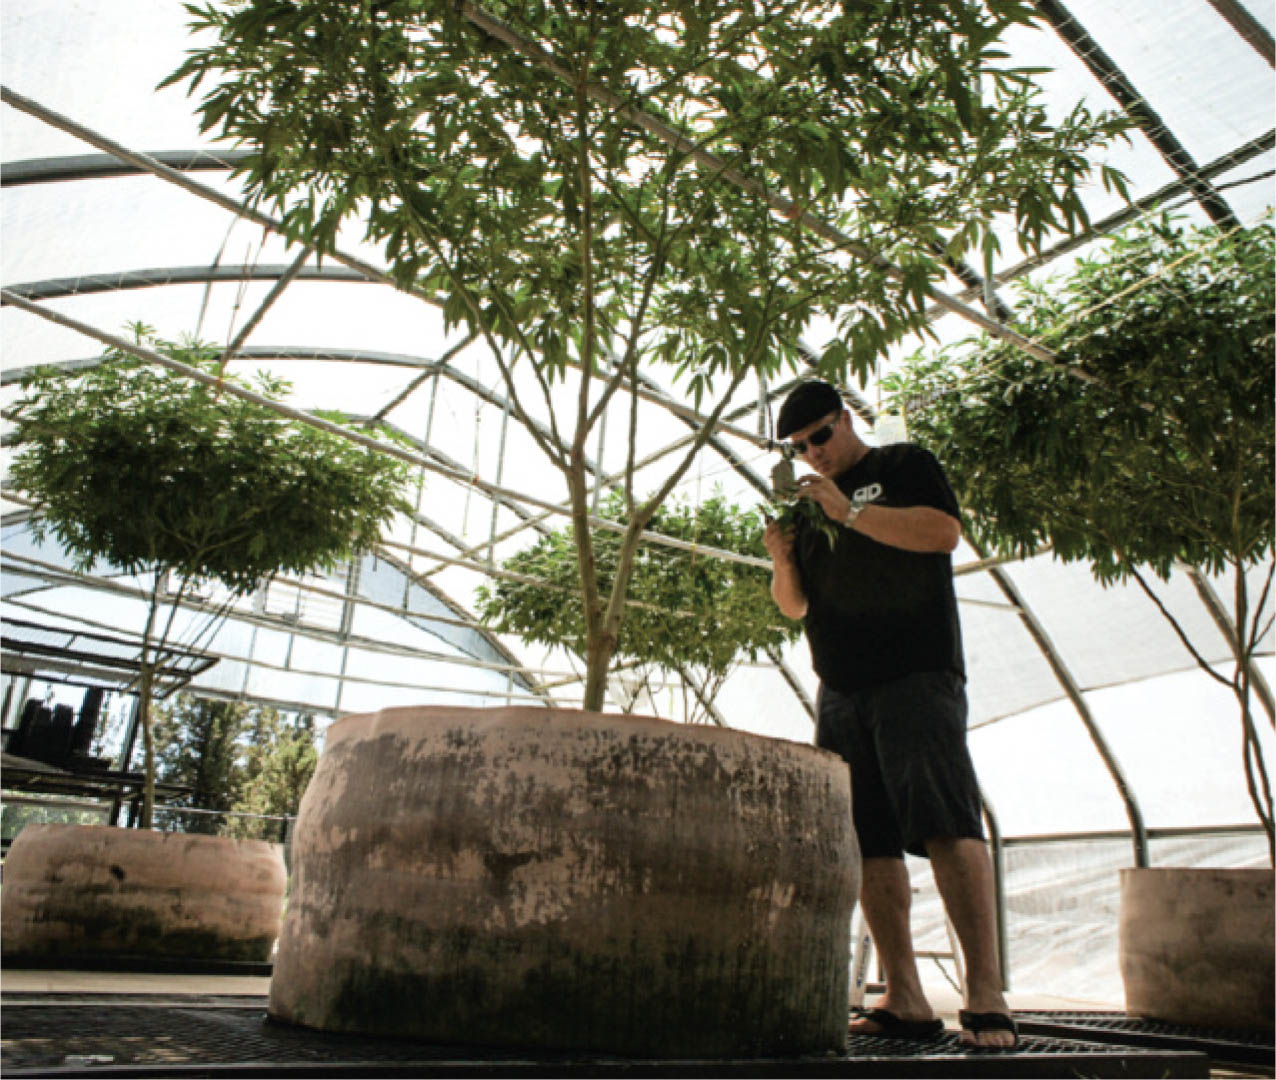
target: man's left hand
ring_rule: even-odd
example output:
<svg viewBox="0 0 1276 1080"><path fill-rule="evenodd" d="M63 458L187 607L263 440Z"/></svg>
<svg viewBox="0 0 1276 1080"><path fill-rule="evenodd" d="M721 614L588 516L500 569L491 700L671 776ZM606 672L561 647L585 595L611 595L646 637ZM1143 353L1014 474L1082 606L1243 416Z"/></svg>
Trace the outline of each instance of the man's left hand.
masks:
<svg viewBox="0 0 1276 1080"><path fill-rule="evenodd" d="M837 486L833 480L819 474L806 474L798 479L799 496L807 497L818 503L828 518L838 524L845 522L851 506L851 501Z"/></svg>

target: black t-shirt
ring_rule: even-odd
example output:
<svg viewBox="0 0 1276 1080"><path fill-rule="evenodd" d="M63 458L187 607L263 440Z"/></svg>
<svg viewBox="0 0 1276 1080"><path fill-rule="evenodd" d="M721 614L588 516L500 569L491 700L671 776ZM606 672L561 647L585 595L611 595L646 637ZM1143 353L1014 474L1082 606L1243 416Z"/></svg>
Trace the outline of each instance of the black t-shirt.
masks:
<svg viewBox="0 0 1276 1080"><path fill-rule="evenodd" d="M908 552L874 540L853 529L838 528L834 547L819 530L799 527L795 550L800 580L809 604L805 623L814 669L824 683L846 693L919 672L948 670L964 677L964 661L950 555ZM848 498L860 493L874 504L891 507L931 506L959 519L959 505L938 461L928 450L903 442L874 449L835 481Z"/></svg>

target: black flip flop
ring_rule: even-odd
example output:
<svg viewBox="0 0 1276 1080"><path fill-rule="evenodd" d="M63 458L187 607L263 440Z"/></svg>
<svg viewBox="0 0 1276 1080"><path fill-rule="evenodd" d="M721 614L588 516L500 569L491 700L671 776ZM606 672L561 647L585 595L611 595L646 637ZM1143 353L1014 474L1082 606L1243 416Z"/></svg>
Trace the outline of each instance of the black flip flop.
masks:
<svg viewBox="0 0 1276 1080"><path fill-rule="evenodd" d="M963 1031L968 1031L976 1035L983 1032L994 1031L1007 1031L1013 1036L1010 1046L990 1046L979 1044L969 1048L984 1050L1008 1050L1018 1047L1019 1036L1017 1026L1012 1016L998 1012L975 1013L961 1010L958 1015L960 1025Z"/></svg>
<svg viewBox="0 0 1276 1080"><path fill-rule="evenodd" d="M935 1037L943 1033L945 1027L941 1018L922 1020L905 1020L887 1009L875 1008L870 1011L857 1014L856 1019L865 1019L877 1024L880 1030L872 1032L854 1032L853 1034L874 1037L887 1037L907 1039L922 1039Z"/></svg>

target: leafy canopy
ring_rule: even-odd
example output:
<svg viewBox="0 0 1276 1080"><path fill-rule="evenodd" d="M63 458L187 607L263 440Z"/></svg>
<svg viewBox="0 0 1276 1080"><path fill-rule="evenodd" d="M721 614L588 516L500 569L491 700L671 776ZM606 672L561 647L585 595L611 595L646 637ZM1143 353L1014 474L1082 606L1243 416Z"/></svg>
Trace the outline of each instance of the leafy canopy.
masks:
<svg viewBox="0 0 1276 1080"><path fill-rule="evenodd" d="M481 7L511 33L499 40L465 15L475 9L446 0L249 0L188 6L198 43L166 82L205 86L201 125L253 150L240 169L250 194L277 205L291 237L330 250L344 221L359 215L401 284L442 298L448 318L514 347L553 379L570 363L595 364L594 332L628 335L628 347L677 366L697 396L714 373L797 362L792 342L816 313L835 319L841 334L821 359L826 374L865 373L888 342L919 326L926 284L942 279L944 259L998 244L988 226L995 215L1010 215L1025 246L1037 245L1048 230L1087 224L1077 186L1090 173L1085 154L1126 126L1081 108L1050 124L1028 70L1007 66L998 38L1035 15L1025 0L750 0L611 0L607 3L488 0ZM770 202L779 198L836 225L843 237L813 232ZM843 238L899 266L900 274L848 253ZM648 118L679 135L673 145L652 133ZM1121 175L1105 167L1104 182L1121 187Z"/></svg>
<svg viewBox="0 0 1276 1080"><path fill-rule="evenodd" d="M639 548L616 653L617 657L674 672L692 667L712 677L726 674L736 663L797 638L799 625L779 626L769 594L770 578L768 570L705 554L652 545ZM505 578L477 590L479 612L495 628L543 645L563 647L583 658L587 649L585 625L577 595L576 547L569 528L545 534L535 544L505 561L501 569L522 579ZM756 513L739 509L717 494L695 506L677 500L664 503L650 523L662 535L713 548L765 558L761 523ZM601 585L606 589L615 573L622 536L599 528L593 534ZM612 521L624 520L624 500L616 493L599 508L599 516Z"/></svg>
<svg viewBox="0 0 1276 1080"><path fill-rule="evenodd" d="M242 594L273 573L327 569L373 542L401 502L399 492L407 477L404 465L328 432L282 417L270 409L114 351L83 372L42 369L24 384L25 394L16 407L18 453L10 474L12 485L32 498L37 512L31 525L38 535L49 533L86 568L101 558L127 572L168 570L183 581L216 580L234 594ZM137 340L191 366L215 371L218 348L201 342L164 342L140 324L134 328ZM287 382L259 373L251 387L274 401L287 395Z"/></svg>
<svg viewBox="0 0 1276 1080"><path fill-rule="evenodd" d="M1164 216L1129 228L1099 254L1080 262L1068 278L1025 287L1019 313L1023 331L1050 344L1075 372L1064 371L987 339L936 355L917 354L890 384L895 403L907 409L912 432L940 456L971 515L970 526L978 542L1006 553L1025 554L1048 543L1063 560L1088 559L1100 581L1120 578L1143 565L1165 578L1177 562L1216 571L1256 563L1271 549L1276 461L1272 377L1275 236L1270 221L1229 234L1215 227L1192 229Z"/></svg>
<svg viewBox="0 0 1276 1080"><path fill-rule="evenodd" d="M398 286L442 305L446 322L483 337L502 373L513 414L568 481L587 646L586 708L600 708L639 534L687 469L746 375L799 367L798 336L820 315L839 332L819 358L821 374L840 382L853 370L864 377L887 345L923 325L924 300L951 260L974 248L994 250L993 217L1011 217L1028 247L1053 228L1087 224L1077 187L1089 176L1088 153L1126 125L1079 108L1052 126L1028 71L1008 67L997 40L1034 15L1026 0L578 0L457 4L450 0L226 0L188 7L197 37L186 61L165 81L203 89L201 127L249 149L239 169L248 198L276 207L288 237L329 253L348 222L382 253ZM588 518L587 440L621 387L632 391L625 471L626 533L608 598L598 591ZM695 439L643 505L633 502L640 378L663 364L691 402L715 401ZM572 367L578 374L574 408L553 387ZM527 394L540 394L541 413L524 403Z"/></svg>

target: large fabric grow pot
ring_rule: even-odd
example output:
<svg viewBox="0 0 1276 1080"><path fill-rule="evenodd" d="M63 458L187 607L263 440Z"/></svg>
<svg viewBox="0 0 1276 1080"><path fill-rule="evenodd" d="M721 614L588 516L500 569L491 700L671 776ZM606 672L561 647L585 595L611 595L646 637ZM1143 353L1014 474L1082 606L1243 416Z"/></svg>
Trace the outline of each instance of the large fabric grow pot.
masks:
<svg viewBox="0 0 1276 1080"><path fill-rule="evenodd" d="M1121 870L1120 961L1128 1014L1192 1025L1253 1028L1273 1028L1273 871L1264 869L1167 867Z"/></svg>
<svg viewBox="0 0 1276 1080"><path fill-rule="evenodd" d="M813 747L734 731L650 719L535 708L462 709L396 708L342 719L330 728L322 757L301 806L292 848L293 884L272 980L269 1011L276 1018L327 1030L398 1035L436 1042L600 1050L650 1057L799 1053L843 1049L847 1025L849 928L859 882L858 850L851 827L849 772L843 760Z"/></svg>
<svg viewBox="0 0 1276 1080"><path fill-rule="evenodd" d="M78 957L151 956L265 962L279 933L286 878L281 846L264 841L97 826L31 823L17 835L3 866L3 903L0 907L0 937L5 955Z"/></svg>

